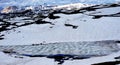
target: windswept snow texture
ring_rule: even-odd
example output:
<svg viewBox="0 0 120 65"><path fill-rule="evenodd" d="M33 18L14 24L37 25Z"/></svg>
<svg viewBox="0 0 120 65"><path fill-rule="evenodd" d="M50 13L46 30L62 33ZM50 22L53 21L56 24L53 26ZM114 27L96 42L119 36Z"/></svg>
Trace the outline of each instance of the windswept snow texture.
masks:
<svg viewBox="0 0 120 65"><path fill-rule="evenodd" d="M36 55L44 55L42 56L47 55L53 55L60 54L73 55L77 55L81 57L85 57L98 56L106 55L110 54L114 52L117 52L119 49L118 45L116 45L118 44L114 42L116 41L111 41L107 40L109 41L101 41L89 42L91 41L85 42L62 42L54 43L44 44L40 45L42 44L36 45L25 45L9 46L0 46L0 50L3 51L9 49L7 50L12 49L14 49L12 50L20 54Z"/></svg>

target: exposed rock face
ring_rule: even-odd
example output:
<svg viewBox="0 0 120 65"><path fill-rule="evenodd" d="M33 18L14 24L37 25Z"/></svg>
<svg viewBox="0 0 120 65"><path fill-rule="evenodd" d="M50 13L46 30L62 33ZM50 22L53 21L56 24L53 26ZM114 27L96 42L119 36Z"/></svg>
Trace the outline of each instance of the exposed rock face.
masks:
<svg viewBox="0 0 120 65"><path fill-rule="evenodd" d="M15 6L7 6L9 7L5 7L1 12L2 13L9 13L14 12L19 8Z"/></svg>

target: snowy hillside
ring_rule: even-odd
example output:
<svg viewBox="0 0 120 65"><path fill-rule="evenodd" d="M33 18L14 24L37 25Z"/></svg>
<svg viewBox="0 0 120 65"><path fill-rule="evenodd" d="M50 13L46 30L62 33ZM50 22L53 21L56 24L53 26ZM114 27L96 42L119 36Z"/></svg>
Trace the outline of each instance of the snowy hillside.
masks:
<svg viewBox="0 0 120 65"><path fill-rule="evenodd" d="M110 3L115 2L120 0L23 0L25 1L21 0L0 0L0 6L7 6L14 5L19 6L32 5L44 5L45 3L49 5L61 5L65 4L76 3L81 2L79 3L93 4L97 4Z"/></svg>
<svg viewBox="0 0 120 65"><path fill-rule="evenodd" d="M66 5L56 6L52 8L40 10L28 9L7 13L0 13L0 49L1 51L0 55L3 55L3 57L0 57L0 64L5 65L9 64L10 65L41 65L39 64L47 65L51 65L58 64L53 62L55 61L44 57L43 58L39 57L35 58L19 56L15 56L11 54L6 54L2 53L5 49L9 50L10 48L15 49L16 53L17 51L21 54L25 54L27 53L31 55L31 54L35 54L37 55L39 54L50 55L51 58L51 54L56 56L58 54L67 54L72 55L76 54L79 55L83 53L84 55L88 56L92 54L99 56L99 54L107 55L108 56L104 56L100 55L100 57L93 56L92 58L80 60L73 60L73 61L70 59L66 61L63 65L80 65L78 64L86 65L90 65L98 63L107 62L113 61L114 64L120 64L120 61L114 58L120 56L119 45L120 41L120 25L119 27L120 21L119 23L120 17L120 4L118 1L117 3L105 4L98 5L78 4L70 4ZM6 58L9 57L7 58L12 60L11 61L7 60L3 61L2 59ZM112 42L110 40L116 41L117 39L117 44ZM107 40L111 42L109 42L103 43L104 40ZM95 41L102 41L101 44ZM85 41L84 43L80 43L78 42L82 42ZM38 45L42 43L44 45ZM31 46L32 44L36 46ZM19 46L17 48L16 44L17 45ZM91 52L87 51L90 50ZM48 43L53 43L51 44ZM80 49L82 48L83 50Z"/></svg>
<svg viewBox="0 0 120 65"><path fill-rule="evenodd" d="M17 13L13 15L7 14L7 16L3 15L3 17L1 14L1 18L6 18L2 20L4 21L8 21L5 23L1 22L3 26L1 32L2 37L6 39L0 40L1 45L14 45L17 43L22 45L23 44L41 43L41 42L45 41L49 43L50 42L66 42L81 41L104 40L119 40L120 38L120 36L119 31L120 33L119 22L119 3L116 4L109 4L106 6L107 5L94 6L80 9L80 11L75 9L69 10L64 9L62 10L57 10L41 11L44 12L40 16L36 15L36 13L32 12L33 11L24 11L18 14L19 13ZM88 10L93 10L96 9L96 11L90 11ZM9 20L10 17L15 17L13 18L12 18ZM5 24L9 24L7 25L4 27ZM117 6L113 7L111 7L115 5ZM26 14L23 14L21 13L25 13L26 12ZM45 12L49 12L50 13L45 13ZM19 16L21 15L21 17L16 17ZM6 31L7 29L10 31ZM39 14L41 14L42 13L38 13ZM103 13L106 12L105 14ZM8 29L13 29L11 30ZM53 12L53 16L52 14ZM80 12L82 13L79 13ZM28 17L25 17L26 16ZM30 18L31 17L33 18ZM39 18L40 17L42 18ZM14 40L16 41L13 41Z"/></svg>

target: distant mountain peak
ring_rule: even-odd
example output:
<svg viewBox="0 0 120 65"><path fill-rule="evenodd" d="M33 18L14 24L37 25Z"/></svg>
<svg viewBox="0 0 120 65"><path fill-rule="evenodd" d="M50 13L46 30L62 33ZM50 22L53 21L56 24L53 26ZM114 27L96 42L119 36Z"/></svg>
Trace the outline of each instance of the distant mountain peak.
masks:
<svg viewBox="0 0 120 65"><path fill-rule="evenodd" d="M18 8L17 6L8 6L4 8L1 12L2 13L7 13L16 11Z"/></svg>
<svg viewBox="0 0 120 65"><path fill-rule="evenodd" d="M120 1L120 0L23 0L25 1L21 0L0 0L0 6L4 6L2 7L7 6L13 5L20 6L33 5L42 5L46 4L51 5L60 5L74 3L80 3L93 4L99 4L108 3L112 3L118 1Z"/></svg>

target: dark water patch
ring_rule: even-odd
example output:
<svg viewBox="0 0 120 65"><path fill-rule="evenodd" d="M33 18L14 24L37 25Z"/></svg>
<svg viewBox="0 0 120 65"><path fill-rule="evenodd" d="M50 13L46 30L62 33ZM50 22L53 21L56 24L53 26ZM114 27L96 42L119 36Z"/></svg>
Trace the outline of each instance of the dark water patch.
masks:
<svg viewBox="0 0 120 65"><path fill-rule="evenodd" d="M66 61L64 60L80 60L90 58L92 56L87 55L89 56L82 56L69 54L58 54L54 55L48 55L47 58L55 59L53 60L56 62L58 62L58 64L62 64Z"/></svg>
<svg viewBox="0 0 120 65"><path fill-rule="evenodd" d="M31 57L46 57L46 55L36 55L26 54L22 54L20 55Z"/></svg>

